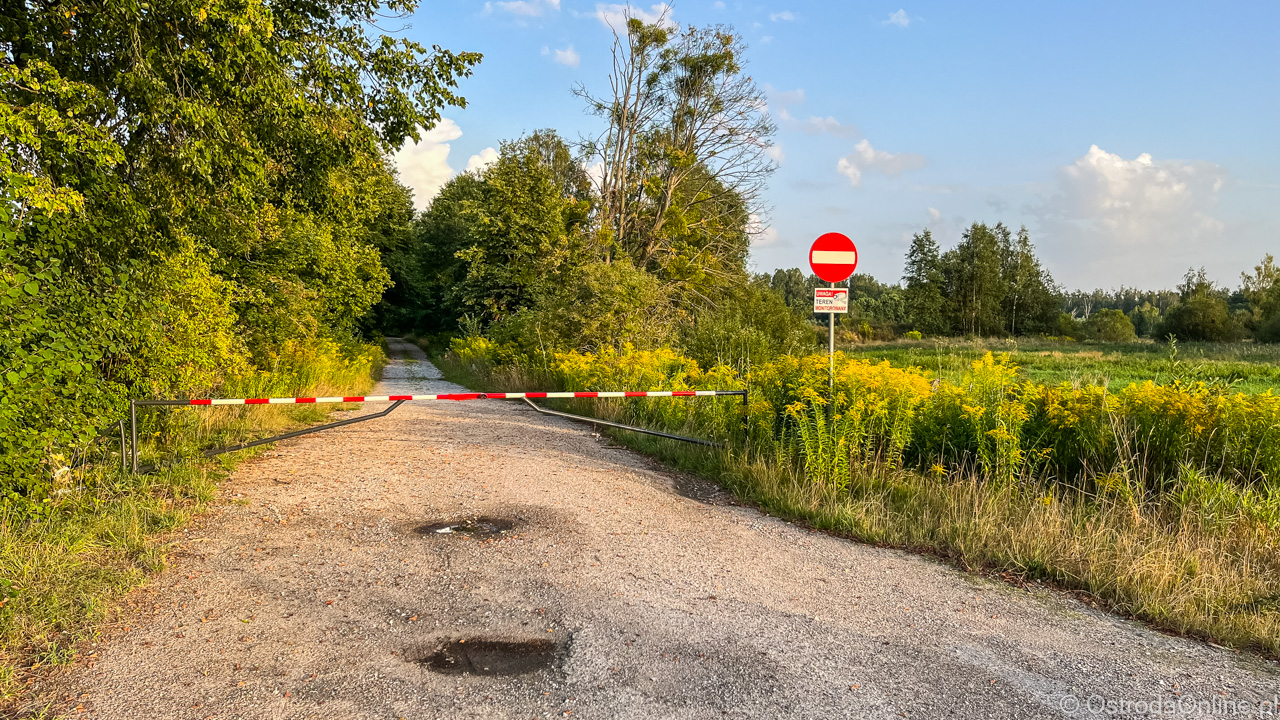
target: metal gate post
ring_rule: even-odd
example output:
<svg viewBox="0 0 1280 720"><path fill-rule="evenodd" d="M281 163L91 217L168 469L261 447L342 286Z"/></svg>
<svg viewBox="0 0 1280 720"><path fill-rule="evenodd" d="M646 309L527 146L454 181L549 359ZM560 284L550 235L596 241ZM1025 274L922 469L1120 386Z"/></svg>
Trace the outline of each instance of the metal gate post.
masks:
<svg viewBox="0 0 1280 720"><path fill-rule="evenodd" d="M130 400L130 405L131 447L131 472L137 475L138 465L138 446L137 431L136 400Z"/></svg>
<svg viewBox="0 0 1280 720"><path fill-rule="evenodd" d="M120 454L121 468L122 472L128 472L128 460L126 454L126 441L124 420L120 419L118 423L120 446Z"/></svg>

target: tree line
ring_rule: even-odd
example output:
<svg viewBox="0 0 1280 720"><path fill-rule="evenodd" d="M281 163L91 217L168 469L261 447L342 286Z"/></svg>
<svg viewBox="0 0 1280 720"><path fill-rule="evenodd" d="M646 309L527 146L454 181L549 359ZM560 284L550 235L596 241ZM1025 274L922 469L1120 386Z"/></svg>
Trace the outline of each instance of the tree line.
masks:
<svg viewBox="0 0 1280 720"><path fill-rule="evenodd" d="M1233 290L1209 280L1204 269L1190 269L1174 289L1144 290L1123 287L1117 290L1065 291L1040 263L1025 226L1015 233L1002 224L974 223L964 232L957 246L943 253L928 228L914 235L906 255L902 282L888 285L862 273L849 278L851 312L840 320L841 326L861 340L890 340L909 333L933 336L1041 336L1119 342L1145 338L1164 340L1171 336L1184 341L1232 342L1250 338L1262 342L1280 342L1280 271L1270 253L1250 272L1242 273L1240 286ZM763 277L790 307L802 312L811 307L814 288L825 284L815 276L791 267Z"/></svg>

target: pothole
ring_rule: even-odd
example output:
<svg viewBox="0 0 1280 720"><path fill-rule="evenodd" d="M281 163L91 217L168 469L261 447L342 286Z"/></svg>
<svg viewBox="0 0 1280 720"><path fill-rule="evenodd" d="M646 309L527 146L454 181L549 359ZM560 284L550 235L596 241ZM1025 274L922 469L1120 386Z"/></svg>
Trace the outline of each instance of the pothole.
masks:
<svg viewBox="0 0 1280 720"><path fill-rule="evenodd" d="M414 528L414 532L424 535L456 535L475 536L498 535L510 530L514 527L514 522L501 518L481 517L472 519L458 520L427 524Z"/></svg>
<svg viewBox="0 0 1280 720"><path fill-rule="evenodd" d="M487 638L448 639L416 661L437 673L454 674L494 675L500 676L524 674L550 668L556 660L559 648L554 640L547 638L509 639Z"/></svg>

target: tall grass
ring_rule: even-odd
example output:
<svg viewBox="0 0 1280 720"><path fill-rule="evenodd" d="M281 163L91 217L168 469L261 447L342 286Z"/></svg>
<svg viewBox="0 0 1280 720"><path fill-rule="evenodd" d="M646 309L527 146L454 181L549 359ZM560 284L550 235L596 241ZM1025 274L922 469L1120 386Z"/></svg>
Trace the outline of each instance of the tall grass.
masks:
<svg viewBox="0 0 1280 720"><path fill-rule="evenodd" d="M218 481L250 450L219 457L217 461L177 462L208 448L260 437L324 419L327 412L314 406L262 405L233 407L165 409L141 417L141 462L159 466L155 474L124 474L107 444L86 454L90 464L58 474L48 498L36 504L11 499L0 504L0 701L17 699L31 671L73 661L77 644L93 636L113 617L119 596L154 574L164 564L163 534L176 529L213 499ZM372 386L385 359L379 347L353 349L324 344L286 349L272 369L234 381L219 393L235 397L361 395Z"/></svg>
<svg viewBox="0 0 1280 720"><path fill-rule="evenodd" d="M965 566L1043 580L1086 594L1097 603L1165 629L1280 657L1280 483L1276 483L1280 397L1225 392L1202 384L1138 385L1116 394L1103 387L1046 386L1027 382L1012 364L985 354L953 381L930 382L922 372L839 358L834 392L827 389L826 358L779 358L753 371L749 438L736 430L742 420L736 405L696 402L582 401L576 411L698 436L730 439L734 451L713 453L623 431L609 433L632 446L719 481L765 510L864 541L935 553ZM716 369L703 371L669 350L644 353L565 354L555 366L534 368L494 360L485 353L449 353L438 362L447 377L482 389L673 389L741 386L742 381Z"/></svg>

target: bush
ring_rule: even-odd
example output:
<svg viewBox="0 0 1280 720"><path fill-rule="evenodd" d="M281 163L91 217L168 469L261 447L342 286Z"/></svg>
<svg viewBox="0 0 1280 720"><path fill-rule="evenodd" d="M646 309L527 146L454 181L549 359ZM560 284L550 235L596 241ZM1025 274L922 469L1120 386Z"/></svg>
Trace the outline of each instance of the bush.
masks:
<svg viewBox="0 0 1280 720"><path fill-rule="evenodd" d="M807 315L788 306L780 294L772 290L761 280L736 288L715 307L701 310L684 325L677 339L679 348L706 368L723 364L743 373L753 364L759 364L781 355L805 352L813 347L815 336Z"/></svg>
<svg viewBox="0 0 1280 720"><path fill-rule="evenodd" d="M1228 342L1239 340L1243 335L1243 329L1230 314L1227 302L1221 298L1206 294L1196 294L1168 310L1163 321L1160 325L1159 333L1161 337L1173 336L1182 341Z"/></svg>
<svg viewBox="0 0 1280 720"><path fill-rule="evenodd" d="M912 331L905 333L904 337L909 340L921 340L923 337L922 333L913 329Z"/></svg>
<svg viewBox="0 0 1280 720"><path fill-rule="evenodd" d="M1272 343L1280 343L1280 313L1268 320L1264 322L1259 328L1256 335L1256 339L1261 342Z"/></svg>
<svg viewBox="0 0 1280 720"><path fill-rule="evenodd" d="M532 305L497 322L490 328L489 336L500 344L512 344L531 357L540 357L546 363L554 352L566 350L590 351L602 347L620 348L627 343L643 347L656 347L669 339L672 314L668 289L653 275L638 269L625 260L616 260L611 263L590 262L570 270L560 282L548 282L538 292Z"/></svg>
<svg viewBox="0 0 1280 720"><path fill-rule="evenodd" d="M1072 315L1064 312L1059 314L1058 325L1058 335L1067 338L1079 338L1083 336L1083 324Z"/></svg>
<svg viewBox="0 0 1280 720"><path fill-rule="evenodd" d="M1130 342L1136 340L1136 331L1133 323L1122 311L1115 309L1104 309L1096 312L1083 323L1084 338L1106 342Z"/></svg>

